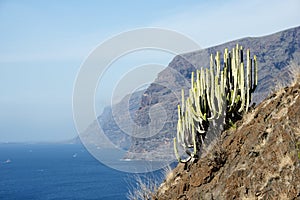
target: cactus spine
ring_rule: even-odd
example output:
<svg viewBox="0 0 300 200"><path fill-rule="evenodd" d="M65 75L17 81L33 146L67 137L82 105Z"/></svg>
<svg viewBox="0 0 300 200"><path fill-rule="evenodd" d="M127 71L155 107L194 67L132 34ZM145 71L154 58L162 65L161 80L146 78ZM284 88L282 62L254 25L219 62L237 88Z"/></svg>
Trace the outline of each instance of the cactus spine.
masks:
<svg viewBox="0 0 300 200"><path fill-rule="evenodd" d="M205 69L202 68L191 74L191 86L187 99L185 99L184 89L182 93L181 107L179 104L178 107L177 139L174 137L174 149L176 157L179 162L187 162L196 158L199 154L200 147L204 145L203 140L208 133L208 128L211 122L216 119L225 114L225 123L235 122L237 117L248 111L251 100L251 95L257 86L258 77L257 59L255 55L251 60L249 48L247 49L246 64L244 62L243 47L238 45L229 52L228 49L224 49L223 62L223 66L221 69L221 57L219 52L216 53L215 58L212 54L210 57L210 67ZM187 159L181 159L178 150L177 144L180 144L188 155Z"/></svg>

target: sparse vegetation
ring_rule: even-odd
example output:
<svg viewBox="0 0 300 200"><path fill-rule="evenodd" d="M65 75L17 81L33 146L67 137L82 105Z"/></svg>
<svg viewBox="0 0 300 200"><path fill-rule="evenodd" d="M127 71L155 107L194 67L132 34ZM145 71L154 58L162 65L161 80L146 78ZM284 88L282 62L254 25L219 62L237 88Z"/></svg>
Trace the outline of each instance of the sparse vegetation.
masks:
<svg viewBox="0 0 300 200"><path fill-rule="evenodd" d="M299 141L296 145L296 148L299 160L300 160L300 143Z"/></svg>
<svg viewBox="0 0 300 200"><path fill-rule="evenodd" d="M128 199L131 200L150 200L152 196L152 194L156 192L159 185L158 184L154 179L148 178L141 178L140 176L136 176L135 178L136 184L133 188L134 189L130 190L127 196Z"/></svg>
<svg viewBox="0 0 300 200"><path fill-rule="evenodd" d="M177 138L174 138L174 146L175 154L179 162L187 162L198 157L205 140L210 129L218 132L225 125L226 129L234 124L249 108L251 100L251 95L254 91L257 85L258 79L257 70L257 60L255 55L251 58L249 49L247 49L246 58L246 62L244 59L243 47L237 44L235 48L233 48L231 52L225 49L223 61L221 61L221 56L218 51L214 57L211 53L210 60L210 68L202 68L195 73L193 72L191 76L191 87L187 99L182 89L182 103L178 107ZM181 158L178 152L177 142L183 147L188 156L185 160Z"/></svg>
<svg viewBox="0 0 300 200"><path fill-rule="evenodd" d="M161 177L166 180L163 184L159 184L161 183L153 175L153 177L137 175L135 177L135 184L129 192L127 196L128 200L150 200L157 191L160 186L161 190L163 187L161 186L165 186L167 190L170 181L173 175L172 173L172 169L170 166L166 166L163 170L161 174Z"/></svg>

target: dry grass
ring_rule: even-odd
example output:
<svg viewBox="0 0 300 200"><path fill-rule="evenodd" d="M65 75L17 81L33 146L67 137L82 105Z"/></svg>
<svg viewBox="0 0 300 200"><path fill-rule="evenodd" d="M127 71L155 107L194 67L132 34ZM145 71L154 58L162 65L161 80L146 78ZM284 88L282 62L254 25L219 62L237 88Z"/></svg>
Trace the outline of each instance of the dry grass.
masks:
<svg viewBox="0 0 300 200"><path fill-rule="evenodd" d="M132 190L130 190L127 196L128 199L131 200L150 200L152 196L153 193L157 191L158 185L158 183L153 179L145 177L142 177L137 175L135 178L136 185L134 186Z"/></svg>
<svg viewBox="0 0 300 200"><path fill-rule="evenodd" d="M148 200L152 199L154 193L155 194L158 190L158 188L162 188L163 186L167 190L173 177L173 172L171 166L166 166L168 167L163 168L161 175L165 180L162 184L154 176L138 175L135 176L135 184L129 192L127 196L127 199L132 200Z"/></svg>
<svg viewBox="0 0 300 200"><path fill-rule="evenodd" d="M292 85L292 86L300 80L300 66L296 63L292 61L286 68L282 70L282 73L274 79L274 83L275 85L271 92L272 93L276 93L274 92L279 91L284 88L288 86ZM288 80L287 78L288 76Z"/></svg>
<svg viewBox="0 0 300 200"><path fill-rule="evenodd" d="M299 81L300 77L300 66L293 62L291 62L289 67L289 71L293 78L293 84L291 85L294 85Z"/></svg>

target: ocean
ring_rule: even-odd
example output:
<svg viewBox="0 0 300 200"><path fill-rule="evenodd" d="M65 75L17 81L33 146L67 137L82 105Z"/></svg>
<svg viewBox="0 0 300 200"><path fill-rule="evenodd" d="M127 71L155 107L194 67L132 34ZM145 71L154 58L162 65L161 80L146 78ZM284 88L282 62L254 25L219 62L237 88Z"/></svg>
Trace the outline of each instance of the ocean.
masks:
<svg viewBox="0 0 300 200"><path fill-rule="evenodd" d="M0 200L54 200L105 200L119 200L127 199L128 192L134 188L136 184L136 177L140 175L147 178L147 174L137 174L121 172L108 167L102 164L93 157L82 145L68 144L0 144ZM149 174L149 177L154 178L158 181L163 181L162 170L158 170ZM125 166L128 161L123 163Z"/></svg>

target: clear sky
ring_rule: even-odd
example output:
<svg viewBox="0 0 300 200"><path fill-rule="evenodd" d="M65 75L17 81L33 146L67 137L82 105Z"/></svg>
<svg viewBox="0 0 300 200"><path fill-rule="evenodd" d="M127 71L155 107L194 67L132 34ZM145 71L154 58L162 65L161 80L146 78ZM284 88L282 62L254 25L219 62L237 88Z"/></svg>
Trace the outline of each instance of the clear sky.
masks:
<svg viewBox="0 0 300 200"><path fill-rule="evenodd" d="M178 1L174 0L158 1L56 1L30 1L0 0L0 142L41 141L56 141L69 139L77 135L72 116L72 94L74 81L81 64L93 49L102 42L116 34L133 29L145 27L160 27L174 30L186 35L196 41L202 47L208 47L228 41L248 36L260 36L265 35L300 25L300 0L265 0L241 1L237 0L221 1ZM165 64L172 57L166 56L161 63ZM104 96L103 103L107 101Z"/></svg>

